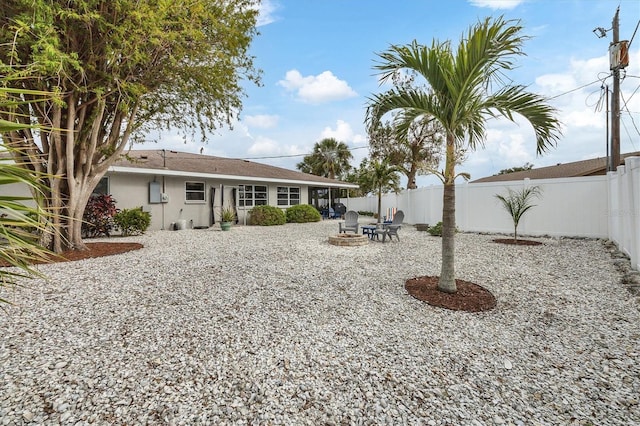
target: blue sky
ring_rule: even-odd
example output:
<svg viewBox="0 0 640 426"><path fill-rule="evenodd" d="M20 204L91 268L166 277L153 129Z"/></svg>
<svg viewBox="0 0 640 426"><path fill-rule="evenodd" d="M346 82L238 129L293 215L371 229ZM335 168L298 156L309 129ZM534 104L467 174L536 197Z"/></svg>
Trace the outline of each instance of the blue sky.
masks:
<svg viewBox="0 0 640 426"><path fill-rule="evenodd" d="M616 10L620 5L620 39L630 41L640 17L640 3L636 0L403 0L396 2L377 0L264 0L261 5L259 32L251 47L256 66L263 71L263 87L247 84L243 110L232 130L224 129L208 136L204 147L200 140L186 140L170 131L157 144L145 143L143 149L165 148L196 153L202 148L205 154L246 159L291 169L323 138L334 137L352 148L356 168L368 153L364 117L368 97L383 90L372 68L379 52L386 50L391 44L406 44L414 40L429 45L434 38L457 43L469 27L484 17L504 15L508 19L521 19L525 34L532 37L524 46L525 56L518 59L518 68L508 75L515 83L527 85L530 91L549 97L563 123L563 135L556 148L544 156L536 157L534 133L528 124L496 120L488 122L486 148L471 152L458 170L470 173L472 180L494 174L500 170L529 162L539 167L606 155L606 121L600 80L612 87L609 72L608 47L612 37L611 31L603 38L597 38L593 31L597 26L609 30ZM629 66L622 81L621 152L640 151L640 34L639 29L631 45ZM419 187L438 182L434 176L424 176L417 179Z"/></svg>

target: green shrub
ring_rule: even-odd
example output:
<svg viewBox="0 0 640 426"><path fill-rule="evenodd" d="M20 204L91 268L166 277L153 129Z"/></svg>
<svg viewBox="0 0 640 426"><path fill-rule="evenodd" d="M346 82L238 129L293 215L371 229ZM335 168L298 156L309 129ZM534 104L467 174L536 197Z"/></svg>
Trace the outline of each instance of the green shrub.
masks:
<svg viewBox="0 0 640 426"><path fill-rule="evenodd" d="M358 214L362 216L370 216L372 217L377 215L373 212L367 211L358 211Z"/></svg>
<svg viewBox="0 0 640 426"><path fill-rule="evenodd" d="M314 207L305 203L300 205L296 205L291 207L286 210L286 222L291 223L300 223L317 222L322 220L320 212Z"/></svg>
<svg viewBox="0 0 640 426"><path fill-rule="evenodd" d="M427 231L428 232L433 236L442 236L442 223L441 221L434 225L429 227Z"/></svg>
<svg viewBox="0 0 640 426"><path fill-rule="evenodd" d="M284 212L279 208L267 205L263 205L261 206L256 206L249 211L250 214L249 219L249 225L265 226L282 225L286 223L286 217Z"/></svg>
<svg viewBox="0 0 640 426"><path fill-rule="evenodd" d="M142 211L142 207L131 209L124 209L114 216L113 220L116 225L121 231L123 236L139 235L144 233L149 227L151 223L151 213Z"/></svg>
<svg viewBox="0 0 640 426"><path fill-rule="evenodd" d="M441 221L436 224L437 225L431 226L429 227L427 231L428 232L433 236L442 236L442 223ZM459 232L458 228L456 226L455 233Z"/></svg>

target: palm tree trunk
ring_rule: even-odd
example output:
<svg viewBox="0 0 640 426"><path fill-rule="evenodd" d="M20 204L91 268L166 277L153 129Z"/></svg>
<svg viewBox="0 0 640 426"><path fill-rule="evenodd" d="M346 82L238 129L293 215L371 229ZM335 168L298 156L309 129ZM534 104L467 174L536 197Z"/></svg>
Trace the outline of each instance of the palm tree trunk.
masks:
<svg viewBox="0 0 640 426"><path fill-rule="evenodd" d="M382 223L381 210L381 201L382 187L381 185L378 189L378 218L377 223Z"/></svg>
<svg viewBox="0 0 640 426"><path fill-rule="evenodd" d="M455 167L454 136L448 133L446 151L445 180L443 194L442 258L441 271L438 286L438 290L449 293L455 293L457 290L455 279L455 231L456 227L455 222Z"/></svg>
<svg viewBox="0 0 640 426"><path fill-rule="evenodd" d="M517 244L517 223L514 228L514 240Z"/></svg>
<svg viewBox="0 0 640 426"><path fill-rule="evenodd" d="M409 171L407 174L408 181L407 185L407 189L417 189L416 178L417 171L417 167L412 163Z"/></svg>

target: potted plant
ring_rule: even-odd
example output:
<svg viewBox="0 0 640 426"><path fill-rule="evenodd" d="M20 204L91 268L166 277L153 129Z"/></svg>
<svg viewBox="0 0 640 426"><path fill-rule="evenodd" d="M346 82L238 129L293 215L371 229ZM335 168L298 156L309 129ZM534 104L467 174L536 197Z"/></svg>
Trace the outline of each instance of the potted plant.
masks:
<svg viewBox="0 0 640 426"><path fill-rule="evenodd" d="M235 221L236 215L235 210L231 207L223 207L221 210L221 230L226 231L230 230L232 222Z"/></svg>

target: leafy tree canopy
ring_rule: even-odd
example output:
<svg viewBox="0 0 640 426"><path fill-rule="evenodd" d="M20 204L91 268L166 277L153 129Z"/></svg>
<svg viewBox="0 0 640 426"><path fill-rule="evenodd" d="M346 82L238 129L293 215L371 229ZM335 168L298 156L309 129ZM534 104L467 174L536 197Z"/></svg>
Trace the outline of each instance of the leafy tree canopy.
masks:
<svg viewBox="0 0 640 426"><path fill-rule="evenodd" d="M398 121L386 122L375 122L375 126L368 128L371 157L379 159L387 159L391 165L396 166L408 178L407 188L412 189L418 188L415 181L417 175L426 175L434 172L439 163L444 143L443 132L438 122L423 116L413 121L407 129L403 131L401 126L397 125Z"/></svg>
<svg viewBox="0 0 640 426"><path fill-rule="evenodd" d="M531 170L534 166L533 164L526 162L523 166L519 167L514 167L500 170L496 175L500 175L523 171Z"/></svg>
<svg viewBox="0 0 640 426"><path fill-rule="evenodd" d="M55 252L67 248L84 248L80 233L82 213L92 190L108 168L136 136L150 129L180 129L185 133L206 133L231 122L241 107L242 79L258 83L260 77L248 52L251 40L256 35L255 24L258 13L255 0L194 0L187 2L164 0L87 0L67 1L29 0L4 0L0 16L0 73L4 87L23 89L12 108L3 112L0 118L15 123L35 123L52 130L35 132L27 128L6 133L3 137L7 145L20 148L19 164L52 175L47 208L69 218L69 222L54 223L65 232L52 243ZM26 103L20 100L33 100L28 93L31 89L60 94L59 99Z"/></svg>

